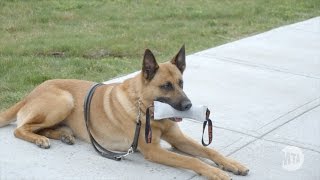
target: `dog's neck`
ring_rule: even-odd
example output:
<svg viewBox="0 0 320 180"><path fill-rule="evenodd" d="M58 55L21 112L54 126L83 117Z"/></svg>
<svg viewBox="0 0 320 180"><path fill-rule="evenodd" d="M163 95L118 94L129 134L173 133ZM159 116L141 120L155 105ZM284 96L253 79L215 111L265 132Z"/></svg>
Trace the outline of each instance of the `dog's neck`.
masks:
<svg viewBox="0 0 320 180"><path fill-rule="evenodd" d="M125 80L122 84L123 90L126 91L129 97L128 97L131 102L134 107L135 105L136 110L139 111L139 107L142 114L145 114L147 108L153 103L153 99L148 99L144 97L143 86L144 88L144 83L145 83L141 73L140 73L135 76L135 77Z"/></svg>

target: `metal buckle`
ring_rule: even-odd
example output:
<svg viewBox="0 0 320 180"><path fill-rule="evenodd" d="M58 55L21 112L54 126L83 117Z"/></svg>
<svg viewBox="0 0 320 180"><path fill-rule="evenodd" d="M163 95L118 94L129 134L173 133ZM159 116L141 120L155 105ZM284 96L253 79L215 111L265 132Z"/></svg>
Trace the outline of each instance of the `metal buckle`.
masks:
<svg viewBox="0 0 320 180"><path fill-rule="evenodd" d="M130 147L127 152L126 154L116 157L117 159L121 159L133 153L134 153L134 151L132 147Z"/></svg>
<svg viewBox="0 0 320 180"><path fill-rule="evenodd" d="M132 147L130 147L125 155L122 156L125 157L133 153L134 153L134 151Z"/></svg>

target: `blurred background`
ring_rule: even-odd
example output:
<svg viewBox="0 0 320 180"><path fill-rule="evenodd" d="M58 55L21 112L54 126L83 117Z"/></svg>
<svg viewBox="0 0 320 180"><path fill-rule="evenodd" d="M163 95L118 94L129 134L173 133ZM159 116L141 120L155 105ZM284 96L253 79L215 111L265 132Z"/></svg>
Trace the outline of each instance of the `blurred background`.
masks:
<svg viewBox="0 0 320 180"><path fill-rule="evenodd" d="M0 111L20 99L36 86L46 80L56 78L74 78L100 82L118 76L139 70L141 66L142 55L146 48L151 49L159 62L170 60L180 48L182 44L186 45L187 55L192 53L233 41L283 25L303 20L320 15L320 0L236 0L212 0L208 1L180 0L164 1L131 0L113 1L91 0L57 0L53 1L41 0L30 0L26 1L12 0L0 0Z"/></svg>

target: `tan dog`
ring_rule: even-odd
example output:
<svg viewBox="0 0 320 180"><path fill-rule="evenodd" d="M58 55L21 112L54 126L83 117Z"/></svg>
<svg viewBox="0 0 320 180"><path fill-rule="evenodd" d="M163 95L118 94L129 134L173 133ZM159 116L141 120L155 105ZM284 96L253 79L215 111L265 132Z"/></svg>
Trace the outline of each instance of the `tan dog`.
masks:
<svg viewBox="0 0 320 180"><path fill-rule="evenodd" d="M141 73L130 79L125 80L123 83L105 85L98 87L92 99L91 108L91 119L90 123L91 131L96 140L104 147L111 150L126 151L130 147L134 134L136 119L139 110L137 102L140 99L142 103L140 109L142 116L142 129L144 129L146 107L151 104L155 99L169 104L177 110L189 110L192 104L183 91L183 85L182 74L186 67L185 58L185 50L183 46L175 57L169 62L163 63L158 65L153 54L149 49L145 51L143 62L143 67ZM75 140L74 136L78 137L90 143L90 140L85 125L83 111L83 102L87 92L94 82L78 80L61 80L60 79L47 81L41 84L36 88L26 97L15 105L0 114L0 127L4 126L17 119L17 127L14 133L15 136L24 140L34 143L42 148L50 148L50 143L48 138L59 139L68 144L73 144ZM189 169L194 171L211 179L230 179L228 174L217 168L205 163L194 156L206 158L215 162L221 169L233 172L238 175L247 175L249 170L239 163L223 156L214 150L203 146L182 133L176 122L169 120L151 121L152 133L152 143L148 144L144 141L144 133L140 133L138 149L147 160L171 166ZM163 139L179 150L193 156L182 155L161 148L159 139Z"/></svg>

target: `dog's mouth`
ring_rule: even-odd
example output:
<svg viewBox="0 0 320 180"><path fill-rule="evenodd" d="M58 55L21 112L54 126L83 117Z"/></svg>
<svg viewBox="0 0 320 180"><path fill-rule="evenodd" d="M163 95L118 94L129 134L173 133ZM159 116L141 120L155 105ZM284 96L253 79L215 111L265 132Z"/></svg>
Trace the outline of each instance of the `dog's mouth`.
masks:
<svg viewBox="0 0 320 180"><path fill-rule="evenodd" d="M175 122L181 122L182 120L182 118L174 117L170 118L169 119Z"/></svg>
<svg viewBox="0 0 320 180"><path fill-rule="evenodd" d="M166 97L158 97L154 99L156 100L154 101L158 101L169 105L176 110L181 111L187 110L185 108L184 110L181 106L181 104L177 103L170 102L172 101L168 98ZM188 110L190 108L189 106Z"/></svg>

